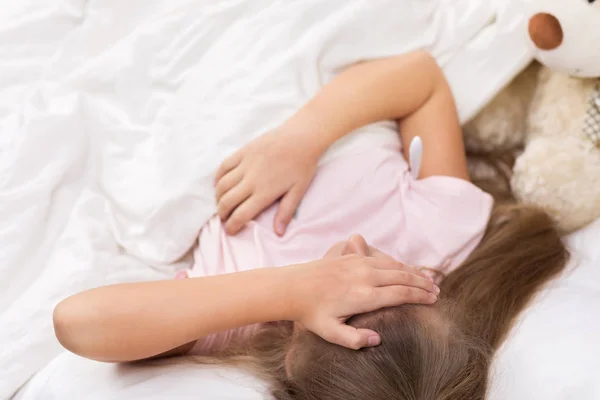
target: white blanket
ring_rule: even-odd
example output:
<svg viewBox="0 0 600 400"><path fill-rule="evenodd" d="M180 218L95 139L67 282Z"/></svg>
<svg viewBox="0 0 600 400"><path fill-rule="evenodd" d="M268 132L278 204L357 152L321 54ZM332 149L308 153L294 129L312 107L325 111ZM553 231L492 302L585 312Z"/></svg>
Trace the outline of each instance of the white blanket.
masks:
<svg viewBox="0 0 600 400"><path fill-rule="evenodd" d="M3 0L0 15L0 277L0 399L13 392L60 351L52 332L51 311L57 302L73 292L110 282L166 278L190 261L183 256L192 245L201 226L214 212L211 176L222 158L254 137L281 123L345 66L361 60L392 55L420 48L430 49L443 66L456 95L462 120L468 119L531 60L520 31L519 1L435 0L169 0ZM373 125L370 136L355 135L336 147L337 154L389 128Z"/></svg>

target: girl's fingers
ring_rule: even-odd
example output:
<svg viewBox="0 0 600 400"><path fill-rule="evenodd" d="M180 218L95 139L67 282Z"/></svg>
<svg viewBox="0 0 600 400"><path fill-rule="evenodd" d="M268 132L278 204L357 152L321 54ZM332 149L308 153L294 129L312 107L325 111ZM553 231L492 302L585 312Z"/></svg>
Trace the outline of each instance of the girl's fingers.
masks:
<svg viewBox="0 0 600 400"><path fill-rule="evenodd" d="M327 341L350 349L358 350L365 347L371 347L379 345L381 342L380 336L374 331L366 329L358 329L346 324L335 321L330 323L332 325L323 330L326 334L320 336Z"/></svg>
<svg viewBox="0 0 600 400"><path fill-rule="evenodd" d="M224 195L222 196L217 205L218 209L218 214L222 221L226 221L237 207L246 200L252 195L252 191L250 187L246 186L242 182L242 184L236 186L230 190Z"/></svg>
<svg viewBox="0 0 600 400"><path fill-rule="evenodd" d="M223 178L226 174L239 165L242 159L242 153L239 151L229 157L225 159L218 169L215 176L214 183L215 184Z"/></svg>
<svg viewBox="0 0 600 400"><path fill-rule="evenodd" d="M284 195L279 204L274 220L274 229L277 235L282 236L285 234L286 229L293 217L304 194L304 190L300 187L294 187Z"/></svg>
<svg viewBox="0 0 600 400"><path fill-rule="evenodd" d="M412 287L422 289L437 295L441 292L435 284L425 277L405 270L381 269L379 270L375 270L373 283L375 287L395 286L402 285L400 286Z"/></svg>
<svg viewBox="0 0 600 400"><path fill-rule="evenodd" d="M377 310L383 308L399 306L405 304L434 304L437 300L437 295L423 289L414 287L397 285L398 286L388 286L375 288L375 299L371 305L373 310Z"/></svg>
<svg viewBox="0 0 600 400"><path fill-rule="evenodd" d="M434 280L430 273L425 270L412 266L403 263L404 268L414 273L425 277L433 282ZM372 256L378 259L395 262L394 258L373 247L369 246Z"/></svg>
<svg viewBox="0 0 600 400"><path fill-rule="evenodd" d="M426 273L427 272L419 268L410 265L406 265L406 264L404 265L407 270L413 273L424 277L429 280L433 282L433 280L430 274Z"/></svg>
<svg viewBox="0 0 600 400"><path fill-rule="evenodd" d="M431 281L432 281L431 277L427 274L419 269L415 267L399 262L388 256L387 257L381 258L382 257L376 258L373 262L373 267L377 269L387 269L408 271L409 272L420 276Z"/></svg>
<svg viewBox="0 0 600 400"><path fill-rule="evenodd" d="M242 181L243 177L242 173L238 168L234 168L217 181L215 187L215 194L217 202L219 202L222 196L234 187L238 185Z"/></svg>
<svg viewBox="0 0 600 400"><path fill-rule="evenodd" d="M390 261L395 261L394 258L371 246L369 246L370 251L372 256L379 259Z"/></svg>
<svg viewBox="0 0 600 400"><path fill-rule="evenodd" d="M272 204L274 200L271 201L267 198L256 195L258 194L253 194L235 208L227 220L225 227L226 232L231 235L237 234L244 226Z"/></svg>

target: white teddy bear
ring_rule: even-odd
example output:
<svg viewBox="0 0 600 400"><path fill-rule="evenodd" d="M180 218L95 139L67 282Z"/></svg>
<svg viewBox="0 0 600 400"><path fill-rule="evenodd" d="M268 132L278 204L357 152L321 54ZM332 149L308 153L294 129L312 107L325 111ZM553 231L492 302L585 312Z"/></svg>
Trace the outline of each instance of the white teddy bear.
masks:
<svg viewBox="0 0 600 400"><path fill-rule="evenodd" d="M507 151L523 145L523 150L516 160L510 184L515 198L522 202L541 206L555 218L559 228L566 232L572 231L600 218L600 0L528 0L527 6L528 35L535 57L542 65L534 64L523 73L478 115L466 128L468 147L490 151Z"/></svg>

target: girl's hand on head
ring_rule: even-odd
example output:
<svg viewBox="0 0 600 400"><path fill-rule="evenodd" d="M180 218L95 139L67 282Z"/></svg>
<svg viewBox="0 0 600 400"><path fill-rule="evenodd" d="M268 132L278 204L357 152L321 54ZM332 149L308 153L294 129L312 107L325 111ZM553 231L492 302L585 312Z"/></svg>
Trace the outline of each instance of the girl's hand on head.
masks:
<svg viewBox="0 0 600 400"><path fill-rule="evenodd" d="M381 339L376 332L366 329L357 329L344 323L351 316L409 303L418 304L432 304L436 302L439 289L430 279L414 268L406 266L387 257L375 258L355 254L328 258L300 265L288 267L289 273L292 319L300 323L306 328L330 342L353 349L380 345Z"/></svg>
<svg viewBox="0 0 600 400"><path fill-rule="evenodd" d="M225 229L228 234L237 234L245 225L278 200L280 204L274 220L274 230L279 236L283 235L316 172L321 153L310 144L310 137L282 127L256 139L224 161L217 172L215 180L216 197L219 217L225 222Z"/></svg>

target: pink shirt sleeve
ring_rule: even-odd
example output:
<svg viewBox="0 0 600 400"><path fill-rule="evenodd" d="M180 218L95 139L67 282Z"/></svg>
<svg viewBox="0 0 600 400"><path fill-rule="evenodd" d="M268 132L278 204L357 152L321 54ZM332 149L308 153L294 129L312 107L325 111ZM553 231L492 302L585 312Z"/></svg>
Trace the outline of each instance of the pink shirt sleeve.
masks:
<svg viewBox="0 0 600 400"><path fill-rule="evenodd" d="M418 266L434 268L447 275L461 264L477 246L484 235L494 202L491 196L468 181L452 177L442 176L434 176L419 180L409 179L405 203L406 232L410 232L411 238L405 242L410 244L410 249L406 249L406 253L411 260L418 260Z"/></svg>

